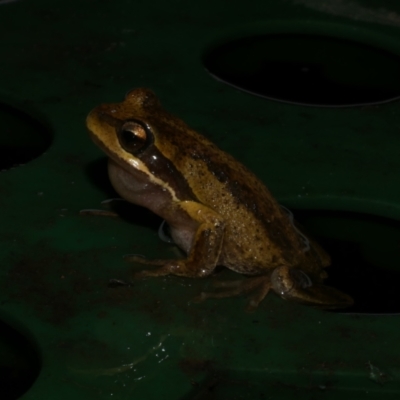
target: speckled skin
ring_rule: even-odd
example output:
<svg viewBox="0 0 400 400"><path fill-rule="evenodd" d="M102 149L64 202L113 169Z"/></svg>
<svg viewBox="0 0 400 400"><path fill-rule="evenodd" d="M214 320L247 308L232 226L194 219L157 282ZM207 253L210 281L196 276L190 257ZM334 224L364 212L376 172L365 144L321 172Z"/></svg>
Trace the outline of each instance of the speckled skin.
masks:
<svg viewBox="0 0 400 400"><path fill-rule="evenodd" d="M109 157L109 174L111 182L119 194L128 201L147 207L165 219L170 226L173 239L189 256L184 260L156 260L145 263L160 265L160 269L140 272L140 276L154 276L170 274L192 277L208 276L218 264L247 275L265 276L264 280L258 278L256 287L264 286L264 297L270 287L284 297L329 307L349 305L349 297L339 292L341 296L326 300L319 292L302 294L306 285L297 282L294 274L289 273L291 268L301 269L312 282L313 286L326 287L320 284L326 275L323 268L330 264L330 258L317 244L310 240L310 250L304 251L304 239L262 182L244 166L207 139L190 128L182 121L166 112L152 92L146 89L136 89L127 94L125 100L120 103L102 105L92 110L87 119L87 125L92 139ZM143 140L140 149L130 150L131 130ZM271 273L275 270L283 271L275 274L271 284Z"/></svg>

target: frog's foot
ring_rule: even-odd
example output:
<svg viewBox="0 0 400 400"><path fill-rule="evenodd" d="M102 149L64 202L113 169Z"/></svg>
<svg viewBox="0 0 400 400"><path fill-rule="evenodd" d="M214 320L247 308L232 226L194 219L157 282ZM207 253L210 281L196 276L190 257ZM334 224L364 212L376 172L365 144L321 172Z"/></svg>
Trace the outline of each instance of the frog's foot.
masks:
<svg viewBox="0 0 400 400"><path fill-rule="evenodd" d="M81 215L99 216L114 217L119 217L119 214L111 210L97 209L83 209L79 211L80 216ZM121 198L110 198L112 199L108 199L101 202L102 205L107 204L114 202L125 202L127 201Z"/></svg>
<svg viewBox="0 0 400 400"><path fill-rule="evenodd" d="M148 259L143 256L136 254L132 254L128 255L124 255L124 261L136 263L149 266L158 266L159 268L152 269L139 271L133 274L133 278L137 279L138 278L151 277L164 276L168 275L172 273L170 269L164 267L174 262L174 260L158 259Z"/></svg>
<svg viewBox="0 0 400 400"><path fill-rule="evenodd" d="M99 216L114 217L119 217L119 215L118 214L114 212L109 210L93 209L83 209L79 211L80 216L81 215Z"/></svg>
<svg viewBox="0 0 400 400"><path fill-rule="evenodd" d="M255 310L271 289L271 281L269 276L258 276L256 277L250 277L244 280L226 281L220 281L214 282L214 287L225 289L217 292L203 292L193 300L196 302L200 302L210 298L223 298L237 296L247 292L249 292L257 290L256 294L251 297L245 311L251 312Z"/></svg>
<svg viewBox="0 0 400 400"><path fill-rule="evenodd" d="M128 261L134 262L151 266L158 266L158 268L139 271L133 274L134 279L135 278L154 277L172 275L193 278L201 278L210 275L216 266L210 265L207 267L203 266L199 268L198 264L187 259L151 259L149 260L139 255L131 255L123 257Z"/></svg>
<svg viewBox="0 0 400 400"><path fill-rule="evenodd" d="M125 261L130 262L137 263L145 265L159 266L163 265L167 263L172 260L160 259L148 259L141 255L135 254L128 254L130 255L126 255L123 257Z"/></svg>
<svg viewBox="0 0 400 400"><path fill-rule="evenodd" d="M302 270L283 266L275 269L271 275L271 286L274 291L283 298L286 299L321 308L327 309L342 308L351 306L353 303L353 299L345 293L331 287L320 284L315 284Z"/></svg>

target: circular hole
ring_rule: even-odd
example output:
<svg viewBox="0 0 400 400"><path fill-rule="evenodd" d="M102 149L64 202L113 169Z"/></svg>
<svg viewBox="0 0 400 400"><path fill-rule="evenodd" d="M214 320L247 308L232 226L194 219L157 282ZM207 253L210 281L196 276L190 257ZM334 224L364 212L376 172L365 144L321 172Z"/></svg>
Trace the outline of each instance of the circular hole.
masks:
<svg viewBox="0 0 400 400"><path fill-rule="evenodd" d="M310 232L330 255L332 259L332 265L326 269L329 276L325 283L342 291L353 297L355 306L338 312L378 314L400 314L400 292L398 286L400 278L400 222L385 218L366 214L336 211L308 210L295 210L294 214L296 219Z"/></svg>
<svg viewBox="0 0 400 400"><path fill-rule="evenodd" d="M328 36L289 33L253 36L234 40L211 49L203 59L205 67L215 78L245 91L272 99L293 103L320 106L351 106L384 102L398 98L400 94L400 57L388 51L359 42Z"/></svg>
<svg viewBox="0 0 400 400"><path fill-rule="evenodd" d="M35 346L22 334L14 328L0 320L0 394L0 398L6 400L14 400L18 398L28 391L38 376L41 368L40 357Z"/></svg>
<svg viewBox="0 0 400 400"><path fill-rule="evenodd" d="M35 119L27 114L7 104L0 103L0 121L2 128L0 131L0 171L5 170L25 164L41 155L49 146L51 142L51 138L47 129Z"/></svg>

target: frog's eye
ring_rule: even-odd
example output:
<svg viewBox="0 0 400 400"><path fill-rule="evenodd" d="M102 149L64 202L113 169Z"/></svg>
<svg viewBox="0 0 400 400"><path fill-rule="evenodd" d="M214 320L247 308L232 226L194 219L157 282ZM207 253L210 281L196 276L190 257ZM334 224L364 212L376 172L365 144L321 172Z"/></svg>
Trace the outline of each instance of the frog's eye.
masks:
<svg viewBox="0 0 400 400"><path fill-rule="evenodd" d="M119 131L118 137L120 143L124 150L128 151L130 153L135 154L139 152L145 148L150 143L151 139L150 134L146 127L139 123L132 121L130 121L123 124Z"/></svg>

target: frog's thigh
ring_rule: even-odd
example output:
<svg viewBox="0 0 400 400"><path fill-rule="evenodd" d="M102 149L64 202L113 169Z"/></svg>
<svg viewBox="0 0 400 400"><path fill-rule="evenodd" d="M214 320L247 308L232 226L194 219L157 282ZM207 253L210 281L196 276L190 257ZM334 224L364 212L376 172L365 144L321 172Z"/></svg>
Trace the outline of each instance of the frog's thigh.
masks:
<svg viewBox="0 0 400 400"><path fill-rule="evenodd" d="M163 266L155 270L143 271L135 275L137 276L159 276L172 274L173 275L189 277L204 277L212 273L216 266L220 256L223 240L225 225L223 219L219 214L202 204L191 201L186 201L177 204L177 206L187 213L191 219L198 222L199 226L194 236L191 250L186 259L178 260L166 260ZM161 261L157 259L157 264Z"/></svg>
<svg viewBox="0 0 400 400"><path fill-rule="evenodd" d="M313 283L309 277L304 272L299 269L282 266L275 269L271 276L271 288L284 299L292 300L317 307L329 309L347 307L351 306L353 303L353 299L346 294L332 287L317 283Z"/></svg>

